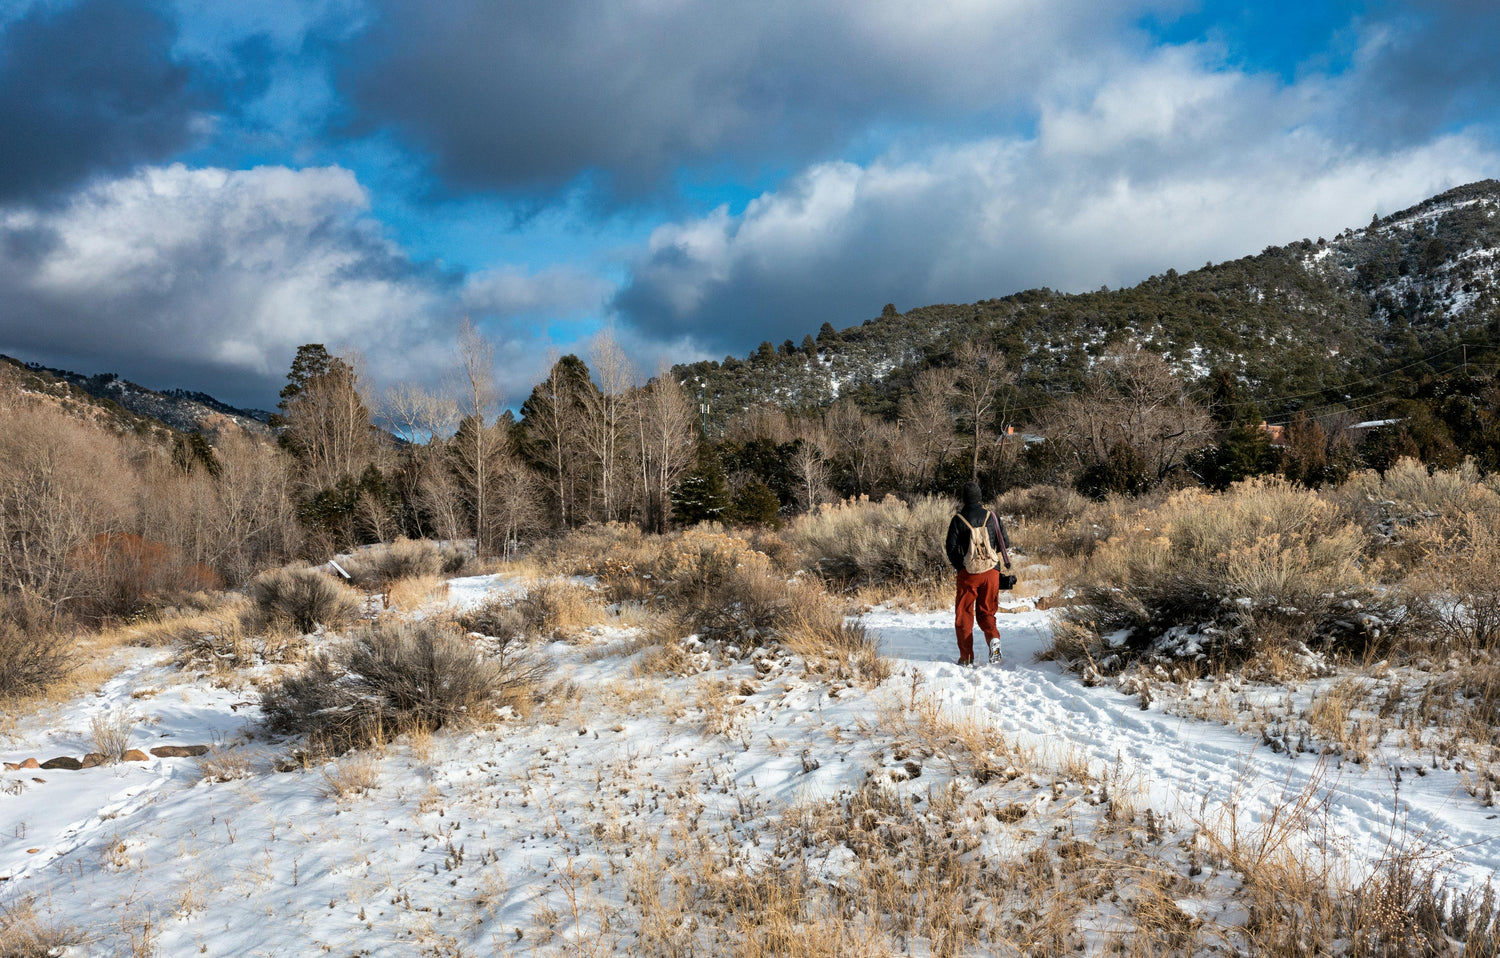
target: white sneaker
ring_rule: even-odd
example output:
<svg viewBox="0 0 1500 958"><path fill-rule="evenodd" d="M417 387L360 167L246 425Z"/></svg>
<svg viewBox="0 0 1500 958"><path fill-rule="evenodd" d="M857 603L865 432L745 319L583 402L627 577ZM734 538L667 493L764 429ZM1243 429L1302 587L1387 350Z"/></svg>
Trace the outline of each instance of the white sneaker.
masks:
<svg viewBox="0 0 1500 958"><path fill-rule="evenodd" d="M992 662L1000 659L1000 650L998 641L987 637L986 642L989 660Z"/></svg>

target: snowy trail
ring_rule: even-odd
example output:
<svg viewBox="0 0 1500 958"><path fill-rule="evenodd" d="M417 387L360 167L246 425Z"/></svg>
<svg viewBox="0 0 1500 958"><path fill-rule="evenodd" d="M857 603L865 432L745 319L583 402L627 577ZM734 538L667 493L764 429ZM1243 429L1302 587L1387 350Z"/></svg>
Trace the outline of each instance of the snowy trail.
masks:
<svg viewBox="0 0 1500 958"><path fill-rule="evenodd" d="M1274 807L1309 789L1327 797L1326 813L1318 816L1317 831L1326 831L1325 847L1350 880L1359 881L1388 851L1395 818L1395 834L1441 850L1451 864L1441 870L1460 885L1481 886L1500 872L1500 816L1471 797L1455 772L1404 767L1399 778L1382 764L1361 765L1309 755L1280 755L1231 727L1168 715L1156 708L1141 710L1138 698L1107 687L1086 688L1054 663L1036 663L1035 654L1048 642L1050 613L1029 610L1000 616L1003 661L970 669L957 667L951 612L901 613L875 609L862 619L880 639L883 652L925 676L927 690L953 709L983 715L1018 741L1057 761L1075 752L1097 775L1118 766L1139 793L1139 801L1182 822L1220 822L1230 809L1238 810L1241 835L1263 822Z"/></svg>

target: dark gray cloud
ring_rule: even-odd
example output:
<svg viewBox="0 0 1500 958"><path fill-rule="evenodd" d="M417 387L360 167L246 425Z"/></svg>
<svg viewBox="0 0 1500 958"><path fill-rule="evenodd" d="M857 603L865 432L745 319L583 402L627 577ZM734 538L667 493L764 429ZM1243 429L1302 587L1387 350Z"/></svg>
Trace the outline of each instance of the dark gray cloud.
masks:
<svg viewBox="0 0 1500 958"><path fill-rule="evenodd" d="M0 29L0 201L39 197L70 187L94 173L124 171L138 163L163 159L193 143L204 100L194 88L188 70L173 63L170 54L175 35L175 26L146 0L81 0L70 4L38 3Z"/></svg>
<svg viewBox="0 0 1500 958"><path fill-rule="evenodd" d="M453 185L514 191L549 190L589 172L626 194L650 189L681 168L725 163L738 173L793 166L829 155L881 125L917 123L934 127L956 118L997 120L1027 101L1041 79L1108 56L1112 32L1143 8L1177 6L1176 0L1148 0L1112 5L1107 14L1086 0L959 3L931 6L824 0L771 0L755 4L659 3L645 0L494 4L485 0L380 0L373 28L350 47L341 79L367 123L391 123L432 154L437 170Z"/></svg>
<svg viewBox="0 0 1500 958"><path fill-rule="evenodd" d="M1363 22L1364 43L1350 78L1348 123L1362 127L1368 137L1408 143L1457 126L1486 124L1494 135L1500 131L1500 6L1491 0L1412 0L1401 4L1387 3L1377 16Z"/></svg>

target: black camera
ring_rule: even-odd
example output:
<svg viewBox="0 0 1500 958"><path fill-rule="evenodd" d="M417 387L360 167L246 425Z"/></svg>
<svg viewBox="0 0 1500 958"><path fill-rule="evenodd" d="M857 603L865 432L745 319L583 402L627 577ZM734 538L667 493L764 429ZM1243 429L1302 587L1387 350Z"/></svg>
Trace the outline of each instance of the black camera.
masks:
<svg viewBox="0 0 1500 958"><path fill-rule="evenodd" d="M1017 582L1017 576L1013 574L1001 573L999 576L999 588L1002 590L1009 590L1013 589Z"/></svg>

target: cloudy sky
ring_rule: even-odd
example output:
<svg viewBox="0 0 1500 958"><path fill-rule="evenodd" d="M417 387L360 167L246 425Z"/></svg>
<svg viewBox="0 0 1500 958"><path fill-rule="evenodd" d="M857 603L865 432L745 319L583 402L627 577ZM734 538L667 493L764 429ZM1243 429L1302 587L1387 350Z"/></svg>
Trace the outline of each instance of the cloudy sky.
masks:
<svg viewBox="0 0 1500 958"><path fill-rule="evenodd" d="M579 351L607 325L645 373L664 360L716 358L876 316L883 306L973 301L1042 285L1072 291L1124 284L1367 222L1443 189L1500 173L1500 6L1489 0L1195 2L1191 0L761 0L747 4L684 0L256 0L0 0L0 352L87 372L111 371L151 386L202 389L234 403L270 407L299 343L359 349L374 382L440 381L465 315L495 343L501 383L522 397L554 352Z"/></svg>

